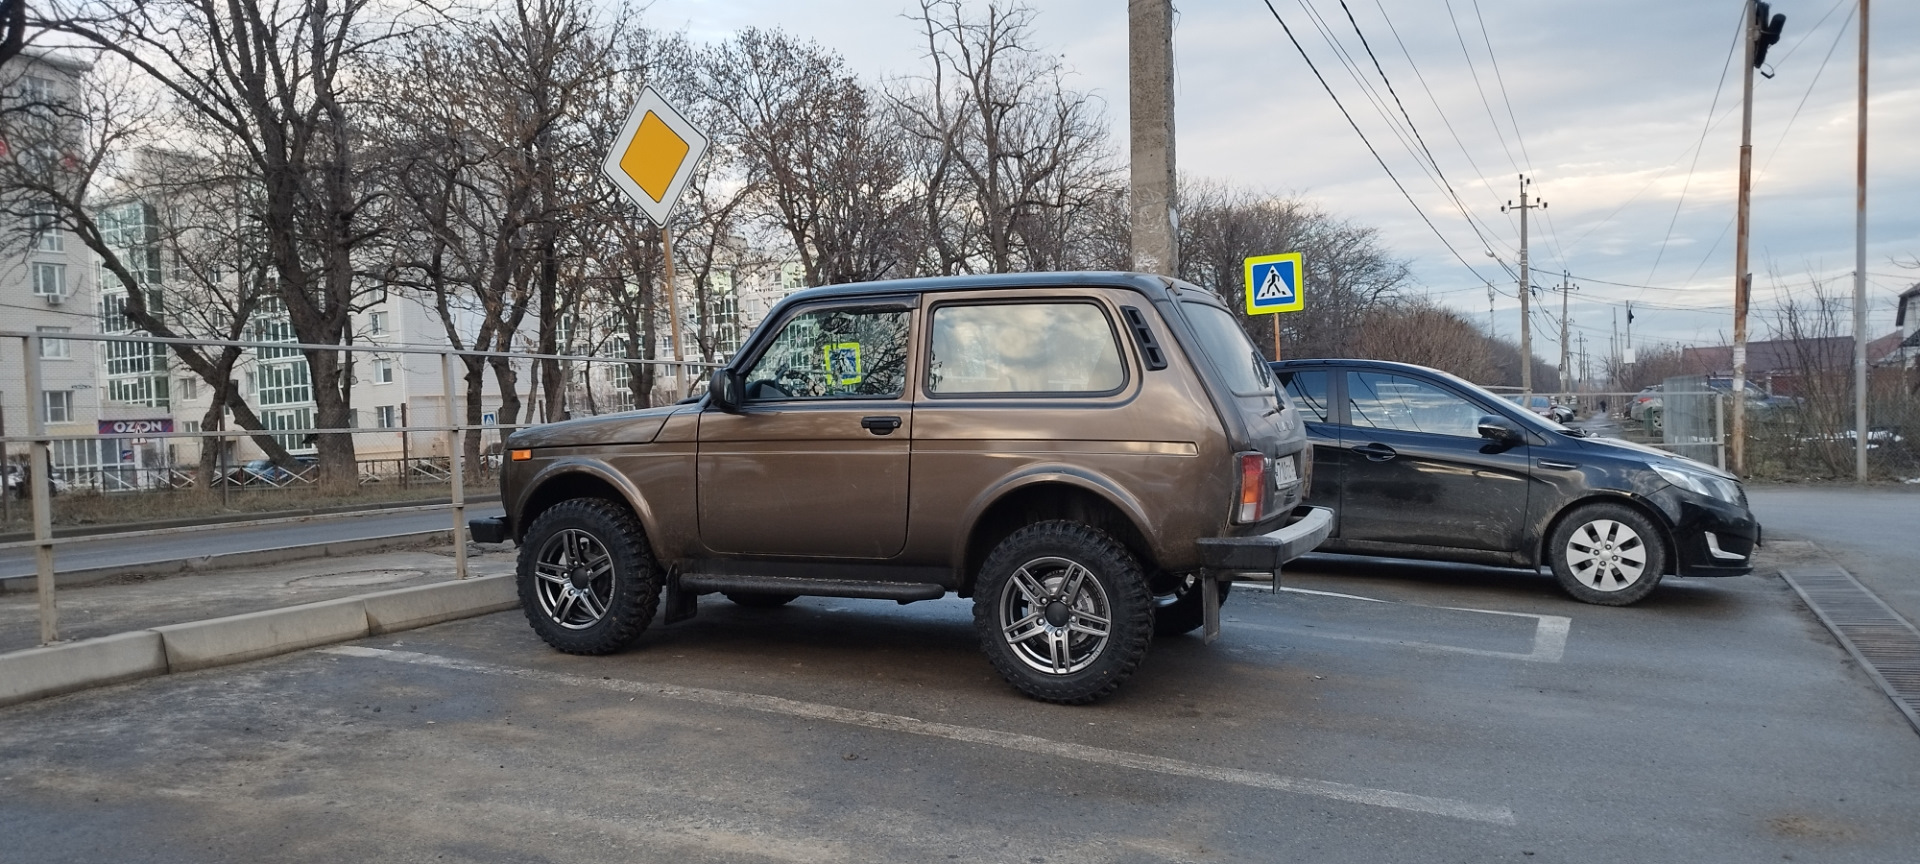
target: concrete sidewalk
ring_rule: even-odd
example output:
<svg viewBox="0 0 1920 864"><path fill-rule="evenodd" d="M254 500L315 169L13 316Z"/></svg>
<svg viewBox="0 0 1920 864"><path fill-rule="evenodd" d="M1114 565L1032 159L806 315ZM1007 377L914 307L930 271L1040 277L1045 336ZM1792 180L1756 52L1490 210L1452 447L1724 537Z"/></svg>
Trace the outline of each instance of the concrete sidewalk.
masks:
<svg viewBox="0 0 1920 864"><path fill-rule="evenodd" d="M57 592L60 643L39 648L38 599L33 593L0 594L0 705L130 679L242 661L322 644L517 607L513 578L515 551L509 547L469 546L469 579L455 579L453 549L446 547L305 560L289 563L201 572L169 578L133 578Z"/></svg>

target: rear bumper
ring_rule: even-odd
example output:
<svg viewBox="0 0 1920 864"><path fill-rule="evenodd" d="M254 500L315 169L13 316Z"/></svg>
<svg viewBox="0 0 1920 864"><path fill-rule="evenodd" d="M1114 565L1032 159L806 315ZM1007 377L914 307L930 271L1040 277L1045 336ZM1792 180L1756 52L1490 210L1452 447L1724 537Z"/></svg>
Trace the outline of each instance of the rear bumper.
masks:
<svg viewBox="0 0 1920 864"><path fill-rule="evenodd" d="M1276 573L1286 563L1313 550L1329 537L1333 527L1333 510L1305 505L1295 508L1293 520L1284 527L1266 534L1247 537L1224 537L1202 538L1196 541L1205 567L1214 571L1259 572Z"/></svg>

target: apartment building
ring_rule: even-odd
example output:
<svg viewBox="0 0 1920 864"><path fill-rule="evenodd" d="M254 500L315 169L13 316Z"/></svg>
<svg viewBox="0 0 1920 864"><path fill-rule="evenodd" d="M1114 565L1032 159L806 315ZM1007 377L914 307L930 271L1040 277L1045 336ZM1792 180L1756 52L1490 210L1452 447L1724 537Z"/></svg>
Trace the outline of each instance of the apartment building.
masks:
<svg viewBox="0 0 1920 864"><path fill-rule="evenodd" d="M26 434L30 412L40 414L50 435L95 434L103 395L97 385L98 360L95 342L63 340L60 335L93 333L96 286L90 252L59 228L50 205L16 194L0 206L0 323L0 330L41 335L36 357L41 377L37 391L28 390L26 341L19 338L0 338L0 430L15 436ZM28 136L42 141L60 138L68 116L62 109L77 99L79 83L91 65L72 57L30 47L0 68L0 107L10 128L25 128ZM26 169L52 171L59 169L60 154L27 152L18 139L10 152L0 139L0 154ZM83 442L63 442L55 448L54 459L73 458ZM25 462L25 448L15 447L6 456L10 462Z"/></svg>

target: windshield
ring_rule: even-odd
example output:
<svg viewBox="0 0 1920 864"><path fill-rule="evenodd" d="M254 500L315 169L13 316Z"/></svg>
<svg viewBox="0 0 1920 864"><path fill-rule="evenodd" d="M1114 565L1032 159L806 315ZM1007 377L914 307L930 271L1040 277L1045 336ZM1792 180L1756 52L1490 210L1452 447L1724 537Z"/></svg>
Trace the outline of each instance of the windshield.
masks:
<svg viewBox="0 0 1920 864"><path fill-rule="evenodd" d="M1272 394L1273 382L1265 361L1259 354L1232 315L1224 309L1207 303L1183 302L1182 308L1193 327L1206 355L1236 395L1246 396Z"/></svg>

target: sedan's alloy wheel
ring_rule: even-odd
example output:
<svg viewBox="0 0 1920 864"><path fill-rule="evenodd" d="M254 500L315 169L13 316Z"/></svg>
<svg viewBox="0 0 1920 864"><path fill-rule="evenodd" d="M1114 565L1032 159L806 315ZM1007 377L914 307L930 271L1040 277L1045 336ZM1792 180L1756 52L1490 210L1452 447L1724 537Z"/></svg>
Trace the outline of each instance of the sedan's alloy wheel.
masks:
<svg viewBox="0 0 1920 864"><path fill-rule="evenodd" d="M1608 519L1595 519L1584 524L1573 531L1566 544L1565 557L1573 578L1588 589L1608 593L1626 590L1638 582L1645 574L1648 562L1648 550L1645 542L1633 528L1621 522Z"/></svg>

